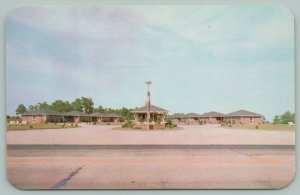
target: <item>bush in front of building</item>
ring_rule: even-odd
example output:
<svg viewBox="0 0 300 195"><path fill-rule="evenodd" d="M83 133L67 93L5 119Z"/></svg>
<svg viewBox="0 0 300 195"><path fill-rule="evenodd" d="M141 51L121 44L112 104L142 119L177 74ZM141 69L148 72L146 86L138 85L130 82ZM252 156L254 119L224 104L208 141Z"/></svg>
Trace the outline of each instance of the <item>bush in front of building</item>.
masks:
<svg viewBox="0 0 300 195"><path fill-rule="evenodd" d="M127 120L122 124L122 128L133 128L133 124L131 120Z"/></svg>
<svg viewBox="0 0 300 195"><path fill-rule="evenodd" d="M167 117L166 120L166 127L169 128L176 128L177 126L175 123L174 125L170 117Z"/></svg>

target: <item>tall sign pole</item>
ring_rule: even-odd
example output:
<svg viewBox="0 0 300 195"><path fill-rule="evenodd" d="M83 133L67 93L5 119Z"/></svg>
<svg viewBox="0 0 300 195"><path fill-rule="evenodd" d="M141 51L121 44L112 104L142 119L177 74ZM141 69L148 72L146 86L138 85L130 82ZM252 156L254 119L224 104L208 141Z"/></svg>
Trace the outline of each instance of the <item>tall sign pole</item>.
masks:
<svg viewBox="0 0 300 195"><path fill-rule="evenodd" d="M147 86L147 97L146 101L147 115L147 128L149 131L150 127L150 103L151 105L150 96L150 92L149 87L151 83L152 85L152 82L150 81L145 81L145 83Z"/></svg>

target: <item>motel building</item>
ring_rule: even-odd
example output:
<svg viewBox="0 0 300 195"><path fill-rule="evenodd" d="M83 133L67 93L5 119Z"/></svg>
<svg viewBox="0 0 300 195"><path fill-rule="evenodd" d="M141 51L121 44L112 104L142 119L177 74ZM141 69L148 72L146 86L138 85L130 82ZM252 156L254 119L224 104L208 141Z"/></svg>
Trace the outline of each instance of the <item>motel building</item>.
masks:
<svg viewBox="0 0 300 195"><path fill-rule="evenodd" d="M94 122L98 123L103 122L120 122L124 121L124 117L114 113L108 114L106 114L98 112L94 112L89 115L91 121Z"/></svg>
<svg viewBox="0 0 300 195"><path fill-rule="evenodd" d="M66 122L70 123L91 122L120 122L124 120L123 117L117 114L113 113L110 114L98 113L87 114L79 111L73 111L65 113L58 112L54 110L48 109L39 109L41 110L29 111L21 114L21 120L30 123L38 124L39 123L56 123L65 121Z"/></svg>
<svg viewBox="0 0 300 195"><path fill-rule="evenodd" d="M168 110L152 105L150 105L150 129L164 129L166 125L165 119L168 112ZM134 127L137 128L147 129L147 115L148 111L147 110L147 106L144 106L131 111L133 113L134 117Z"/></svg>
<svg viewBox="0 0 300 195"><path fill-rule="evenodd" d="M177 113L171 116L172 118L172 122L176 124L198 124L202 121L202 124L219 124L225 121L229 121L234 124L261 124L262 122L262 116L263 115L252 112L245 110L239 110L231 113L225 114L213 111L205 113L201 115L196 113L191 113L185 114L181 113Z"/></svg>
<svg viewBox="0 0 300 195"><path fill-rule="evenodd" d="M103 122L104 114L99 112L94 112L89 115L91 117L91 121L94 122L98 123Z"/></svg>
<svg viewBox="0 0 300 195"><path fill-rule="evenodd" d="M223 122L224 118L225 115L221 113L213 111L210 112L206 113L205 113L201 115L200 120L204 121L203 122L203 124L219 124Z"/></svg>
<svg viewBox="0 0 300 195"><path fill-rule="evenodd" d="M176 113L172 115L171 114L172 122L172 123L177 124L185 124L185 115L182 113Z"/></svg>
<svg viewBox="0 0 300 195"><path fill-rule="evenodd" d="M261 124L262 122L262 116L263 115L259 114L245 110L239 110L225 115L224 119L229 121L234 124Z"/></svg>
<svg viewBox="0 0 300 195"><path fill-rule="evenodd" d="M201 115L196 113L189 113L184 116L185 123L190 124L199 124L199 121L201 117Z"/></svg>
<svg viewBox="0 0 300 195"><path fill-rule="evenodd" d="M25 112L21 114L21 119L22 121L26 121L28 123L45 123L50 122L48 123L62 122L64 118L64 117L63 113L58 112L50 109L42 109L38 110Z"/></svg>
<svg viewBox="0 0 300 195"><path fill-rule="evenodd" d="M212 111L210 112L208 112L201 115L197 113L189 113L185 115L186 114L181 113L177 113L173 115L172 116L172 122L176 124L199 124L201 121L203 125L204 124L221 124L219 123L223 122L224 116L224 114L218 112Z"/></svg>
<svg viewBox="0 0 300 195"><path fill-rule="evenodd" d="M64 114L64 115L66 122L73 123L85 122L89 122L90 121L90 117L89 115L84 113L80 111L70 111L72 112L68 112Z"/></svg>
<svg viewBox="0 0 300 195"><path fill-rule="evenodd" d="M121 116L117 114L113 113L109 114L103 114L102 122L120 122L124 121L124 118Z"/></svg>

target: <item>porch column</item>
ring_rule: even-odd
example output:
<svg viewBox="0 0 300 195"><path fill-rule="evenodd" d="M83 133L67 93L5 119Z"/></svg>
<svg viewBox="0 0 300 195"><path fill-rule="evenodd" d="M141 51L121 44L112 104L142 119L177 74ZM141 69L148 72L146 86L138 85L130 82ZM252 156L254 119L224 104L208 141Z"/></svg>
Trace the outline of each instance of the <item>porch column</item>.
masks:
<svg viewBox="0 0 300 195"><path fill-rule="evenodd" d="M164 123L165 123L165 114L162 114L162 118L161 122Z"/></svg>
<svg viewBox="0 0 300 195"><path fill-rule="evenodd" d="M136 113L134 113L134 118L136 123L139 122L138 119L138 114Z"/></svg>

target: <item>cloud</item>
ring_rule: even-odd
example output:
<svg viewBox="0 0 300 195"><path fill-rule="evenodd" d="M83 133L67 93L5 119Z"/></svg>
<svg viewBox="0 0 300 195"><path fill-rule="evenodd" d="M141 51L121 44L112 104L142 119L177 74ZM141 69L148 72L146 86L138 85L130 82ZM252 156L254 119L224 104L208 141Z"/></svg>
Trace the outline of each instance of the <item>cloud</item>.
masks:
<svg viewBox="0 0 300 195"><path fill-rule="evenodd" d="M272 6L158 6L125 6L109 7L25 7L16 10L10 14L7 24L7 78L9 109L12 110L18 102L34 103L41 101L52 101L58 98L71 100L77 96L91 96L97 105L134 107L144 104L144 80L149 79L153 81L153 101L160 106L165 107L171 111L201 111L218 110L226 112L246 104L250 110L266 113L270 116L275 113L271 105L277 105L282 109L293 107L293 17L280 7ZM19 95L28 93L29 90L33 94L25 98ZM284 96L277 89L285 91ZM262 106L263 102L268 108Z"/></svg>

